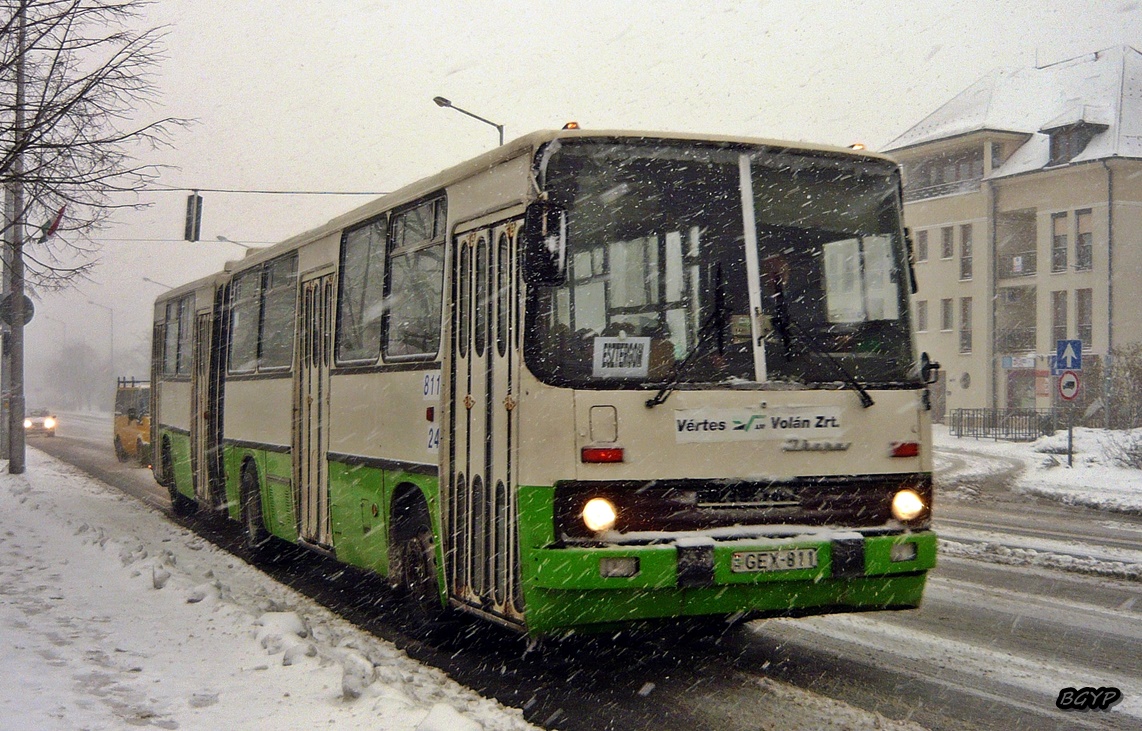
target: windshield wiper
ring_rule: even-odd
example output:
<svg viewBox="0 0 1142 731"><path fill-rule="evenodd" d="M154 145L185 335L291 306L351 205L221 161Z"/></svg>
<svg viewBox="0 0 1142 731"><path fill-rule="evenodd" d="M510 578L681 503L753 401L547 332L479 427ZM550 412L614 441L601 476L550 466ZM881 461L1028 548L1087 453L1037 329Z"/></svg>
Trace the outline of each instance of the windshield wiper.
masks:
<svg viewBox="0 0 1142 731"><path fill-rule="evenodd" d="M694 344L681 361L676 364L668 380L653 397L644 402L647 408L652 408L665 402L677 387L691 362L704 347L712 335L716 337L718 353L724 353L725 307L721 265L720 261L715 267L714 307L710 317L700 327Z"/></svg>
<svg viewBox="0 0 1142 731"><path fill-rule="evenodd" d="M874 405L874 401L866 389L847 368L827 351L816 346L812 339L790 320L784 299L783 288L778 283L772 298L774 303L775 315L773 319L773 327L780 337L787 354L791 349L791 342L796 342L802 351L809 355L814 356L828 363L846 385L857 393L862 407L867 408Z"/></svg>

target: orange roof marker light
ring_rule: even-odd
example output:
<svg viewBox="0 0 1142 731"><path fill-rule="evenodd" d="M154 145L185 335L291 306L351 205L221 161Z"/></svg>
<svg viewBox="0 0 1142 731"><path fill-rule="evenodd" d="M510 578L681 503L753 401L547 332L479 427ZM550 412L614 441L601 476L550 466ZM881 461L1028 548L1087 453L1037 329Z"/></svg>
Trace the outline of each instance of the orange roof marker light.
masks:
<svg viewBox="0 0 1142 731"><path fill-rule="evenodd" d="M581 129L579 123L574 121L572 121L565 124L562 129L567 130L576 130Z"/></svg>

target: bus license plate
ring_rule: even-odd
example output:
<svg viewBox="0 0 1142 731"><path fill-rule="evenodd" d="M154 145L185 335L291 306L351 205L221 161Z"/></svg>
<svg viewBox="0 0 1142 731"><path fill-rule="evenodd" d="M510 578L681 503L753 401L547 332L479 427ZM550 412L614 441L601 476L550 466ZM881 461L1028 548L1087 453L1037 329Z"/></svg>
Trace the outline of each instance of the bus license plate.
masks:
<svg viewBox="0 0 1142 731"><path fill-rule="evenodd" d="M793 549L769 551L759 551L737 552L733 553L731 567L733 573L753 573L785 571L812 568L817 567L817 549L813 548L806 549Z"/></svg>

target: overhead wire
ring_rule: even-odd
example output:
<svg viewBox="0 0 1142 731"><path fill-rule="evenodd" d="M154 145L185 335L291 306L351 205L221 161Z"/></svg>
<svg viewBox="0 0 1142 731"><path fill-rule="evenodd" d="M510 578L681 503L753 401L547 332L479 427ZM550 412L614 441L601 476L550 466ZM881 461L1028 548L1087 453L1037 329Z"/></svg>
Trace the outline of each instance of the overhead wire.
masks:
<svg viewBox="0 0 1142 731"><path fill-rule="evenodd" d="M139 192L199 192L245 194L278 195L322 195L345 196L380 196L388 194L388 191L317 191L293 190L250 189L191 187L147 187L139 190Z"/></svg>

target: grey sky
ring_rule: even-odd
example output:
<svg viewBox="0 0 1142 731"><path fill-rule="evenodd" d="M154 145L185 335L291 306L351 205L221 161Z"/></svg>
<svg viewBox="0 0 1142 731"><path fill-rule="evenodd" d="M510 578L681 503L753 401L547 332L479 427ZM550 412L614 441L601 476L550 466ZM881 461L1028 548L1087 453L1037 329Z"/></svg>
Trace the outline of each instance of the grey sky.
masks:
<svg viewBox="0 0 1142 731"><path fill-rule="evenodd" d="M844 145L860 140L874 149L886 143L993 68L1049 63L1122 43L1142 43L1142 3L1133 0L1008 2L997 0L823 2L788 0L757 2L596 1L428 2L348 0L159 0L151 10L152 23L169 26L166 61L157 80L164 96L155 112L198 120L153 161L177 166L161 182L172 187L387 191L489 149L497 143L496 130L431 102L436 94L505 126L508 139L539 128L556 128L573 119L585 127L707 132L781 138ZM149 349L150 303L162 289L142 277L176 285L215 270L242 250L215 237L251 242L274 241L319 224L365 199L262 196L204 193L203 244L181 243L184 193L155 193L149 210L124 216L102 236L102 264L81 291L46 295L29 330L29 378L68 339L85 338L101 355L109 352L108 311L86 303L90 299L113 308L117 370L126 374L129 352Z"/></svg>

